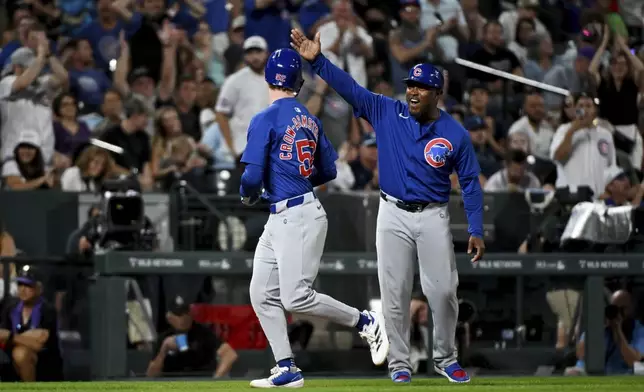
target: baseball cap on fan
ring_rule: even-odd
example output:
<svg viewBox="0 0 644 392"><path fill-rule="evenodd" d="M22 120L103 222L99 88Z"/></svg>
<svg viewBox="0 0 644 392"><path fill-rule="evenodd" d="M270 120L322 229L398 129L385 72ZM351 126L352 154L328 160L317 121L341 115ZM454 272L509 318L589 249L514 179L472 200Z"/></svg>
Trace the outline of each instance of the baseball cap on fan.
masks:
<svg viewBox="0 0 644 392"><path fill-rule="evenodd" d="M177 296L173 302L169 307L168 310L173 314L177 316L182 316L190 313L190 304L186 303L184 299L180 296Z"/></svg>
<svg viewBox="0 0 644 392"><path fill-rule="evenodd" d="M626 174L624 170L621 167L614 165L608 168L605 170L604 175L605 186L607 186L612 182L617 179L624 177Z"/></svg>
<svg viewBox="0 0 644 392"><path fill-rule="evenodd" d="M20 270L17 275L16 281L18 284L22 284L30 287L34 287L37 283L42 281L40 276L37 270L33 266L25 265Z"/></svg>
<svg viewBox="0 0 644 392"><path fill-rule="evenodd" d="M258 50L268 51L268 46L266 41L263 37L259 36L252 36L247 38L244 42L243 46L243 50L246 51L254 49L260 49Z"/></svg>

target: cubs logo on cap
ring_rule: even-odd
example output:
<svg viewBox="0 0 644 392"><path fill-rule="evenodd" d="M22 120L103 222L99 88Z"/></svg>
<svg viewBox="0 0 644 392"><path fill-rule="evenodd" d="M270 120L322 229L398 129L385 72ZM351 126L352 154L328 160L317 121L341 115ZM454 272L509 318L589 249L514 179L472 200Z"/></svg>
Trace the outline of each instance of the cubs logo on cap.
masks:
<svg viewBox="0 0 644 392"><path fill-rule="evenodd" d="M402 80L407 84L411 82L429 88L438 89L442 89L444 84L444 78L442 72L437 68L431 64L425 63L415 65L409 71L408 77Z"/></svg>
<svg viewBox="0 0 644 392"><path fill-rule="evenodd" d="M448 139L442 138L436 138L429 141L426 145L424 151L425 159L427 163L431 166L435 168L443 167L446 163L448 158L453 151L453 147L451 143Z"/></svg>

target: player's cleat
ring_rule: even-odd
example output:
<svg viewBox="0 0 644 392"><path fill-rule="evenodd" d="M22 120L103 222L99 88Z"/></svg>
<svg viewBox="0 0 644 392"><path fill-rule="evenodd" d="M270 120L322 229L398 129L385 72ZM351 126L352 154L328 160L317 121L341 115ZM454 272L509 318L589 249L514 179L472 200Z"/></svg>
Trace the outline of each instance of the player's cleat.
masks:
<svg viewBox="0 0 644 392"><path fill-rule="evenodd" d="M457 383L467 383L470 381L470 377L468 375L461 367L457 362L456 362L442 369L435 365L434 368L437 373L447 378L450 382Z"/></svg>
<svg viewBox="0 0 644 392"><path fill-rule="evenodd" d="M300 369L295 367L282 367L276 366L271 370L271 374L268 378L253 380L251 381L250 386L254 388L300 388L304 386L304 380Z"/></svg>
<svg viewBox="0 0 644 392"><path fill-rule="evenodd" d="M362 339L366 340L369 345L373 363L376 365L380 365L384 363L387 357L389 350L389 341L385 329L384 317L381 312L367 311L366 310L361 313L369 318L371 322L363 326L359 334Z"/></svg>
<svg viewBox="0 0 644 392"><path fill-rule="evenodd" d="M396 371L392 376L392 381L395 383L410 383L411 381L411 374L407 371Z"/></svg>

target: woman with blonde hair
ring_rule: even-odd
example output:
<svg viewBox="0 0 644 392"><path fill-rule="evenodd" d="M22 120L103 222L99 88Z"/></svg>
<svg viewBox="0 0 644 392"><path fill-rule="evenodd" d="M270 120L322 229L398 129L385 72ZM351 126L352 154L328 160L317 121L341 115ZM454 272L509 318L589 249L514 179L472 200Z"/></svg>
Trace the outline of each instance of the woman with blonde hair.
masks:
<svg viewBox="0 0 644 392"><path fill-rule="evenodd" d="M116 164L109 152L96 146L89 146L82 151L75 163L75 166L69 168L64 171L61 178L61 187L63 191L74 192L95 192L99 190L101 183L104 179L113 177L120 174L125 174Z"/></svg>
<svg viewBox="0 0 644 392"><path fill-rule="evenodd" d="M150 165L153 177L157 180L163 178L172 171L170 168L161 169L160 165L161 161L169 156L169 148L173 140L183 134L182 126L178 112L175 107L166 106L157 110L155 118L155 133L152 139L152 151Z"/></svg>

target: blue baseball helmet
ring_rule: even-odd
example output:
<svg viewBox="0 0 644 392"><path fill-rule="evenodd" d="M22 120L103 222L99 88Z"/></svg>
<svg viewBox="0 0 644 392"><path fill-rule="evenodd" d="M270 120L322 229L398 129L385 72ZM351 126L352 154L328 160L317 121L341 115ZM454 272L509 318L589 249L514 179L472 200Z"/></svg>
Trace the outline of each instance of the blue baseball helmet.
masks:
<svg viewBox="0 0 644 392"><path fill-rule="evenodd" d="M420 84L429 88L442 89L444 85L444 80L443 73L436 67L427 63L422 63L416 65L410 69L408 77L403 80L406 84L411 82Z"/></svg>
<svg viewBox="0 0 644 392"><path fill-rule="evenodd" d="M300 56L294 49L278 49L271 54L265 66L265 79L268 85L290 89L298 93L303 84L302 69L302 62Z"/></svg>

